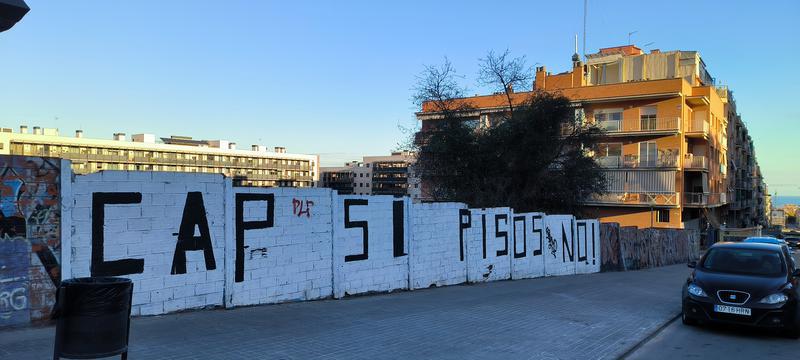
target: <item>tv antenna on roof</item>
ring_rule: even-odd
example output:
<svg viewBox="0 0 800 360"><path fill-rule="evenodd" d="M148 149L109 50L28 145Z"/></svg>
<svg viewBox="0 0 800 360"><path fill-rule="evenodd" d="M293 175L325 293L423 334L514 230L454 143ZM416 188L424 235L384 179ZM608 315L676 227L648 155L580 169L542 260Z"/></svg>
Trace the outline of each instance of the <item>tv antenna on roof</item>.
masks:
<svg viewBox="0 0 800 360"><path fill-rule="evenodd" d="M628 32L628 45L631 45L631 36L634 34L639 32L637 31L631 31L633 32Z"/></svg>
<svg viewBox="0 0 800 360"><path fill-rule="evenodd" d="M584 0L583 29L583 38L582 40L583 44L582 54L585 62L586 58L586 36L587 18L588 0Z"/></svg>

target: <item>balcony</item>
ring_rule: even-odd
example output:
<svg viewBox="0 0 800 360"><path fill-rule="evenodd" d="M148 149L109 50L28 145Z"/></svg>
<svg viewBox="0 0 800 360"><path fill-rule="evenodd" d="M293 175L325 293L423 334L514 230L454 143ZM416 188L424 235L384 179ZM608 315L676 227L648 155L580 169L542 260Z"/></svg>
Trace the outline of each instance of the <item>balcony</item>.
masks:
<svg viewBox="0 0 800 360"><path fill-rule="evenodd" d="M715 207L723 205L727 203L727 193L702 193L688 192L684 193L683 202L684 207Z"/></svg>
<svg viewBox="0 0 800 360"><path fill-rule="evenodd" d="M686 134L687 137L691 137L708 138L710 126L707 120L698 118L699 119L694 119L690 121Z"/></svg>
<svg viewBox="0 0 800 360"><path fill-rule="evenodd" d="M708 160L706 156L698 155L687 154L688 155L684 158L684 162L683 166L685 170L693 170L708 171Z"/></svg>
<svg viewBox="0 0 800 360"><path fill-rule="evenodd" d="M650 118L634 119L612 120L602 121L598 123L599 127L606 131L607 136L643 135L654 134L670 134L679 132L681 120L678 116L671 118Z"/></svg>
<svg viewBox="0 0 800 360"><path fill-rule="evenodd" d="M586 205L613 205L622 206L645 207L677 207L680 193L666 192L610 192L599 195L595 195L586 201Z"/></svg>
<svg viewBox="0 0 800 360"><path fill-rule="evenodd" d="M656 158L641 159L638 155L610 156L598 157L596 160L601 167L608 168L628 168L632 169L659 168L678 168L678 158L676 155L678 149L666 151Z"/></svg>

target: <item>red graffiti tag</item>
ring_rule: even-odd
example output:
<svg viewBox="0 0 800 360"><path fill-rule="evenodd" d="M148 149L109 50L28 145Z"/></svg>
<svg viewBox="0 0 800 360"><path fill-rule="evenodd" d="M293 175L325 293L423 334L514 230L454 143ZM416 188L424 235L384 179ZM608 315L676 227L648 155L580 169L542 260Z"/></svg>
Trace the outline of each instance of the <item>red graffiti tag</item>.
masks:
<svg viewBox="0 0 800 360"><path fill-rule="evenodd" d="M303 201L295 198L294 197L292 201L293 205L293 213L299 217L303 215L310 218L311 216L311 208L315 202L308 200Z"/></svg>

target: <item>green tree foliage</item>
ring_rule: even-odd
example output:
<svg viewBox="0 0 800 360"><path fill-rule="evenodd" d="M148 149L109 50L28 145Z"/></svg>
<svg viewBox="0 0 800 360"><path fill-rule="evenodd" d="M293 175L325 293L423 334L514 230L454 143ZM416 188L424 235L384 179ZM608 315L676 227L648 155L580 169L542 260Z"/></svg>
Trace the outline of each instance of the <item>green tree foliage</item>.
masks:
<svg viewBox="0 0 800 360"><path fill-rule="evenodd" d="M462 92L456 84L455 73L449 63L439 67L429 67L418 79L415 98L420 105L426 102L426 109L432 109L437 118L431 121L433 125L417 133L412 146L418 155L413 170L423 183L423 196L435 201L455 201L467 203L470 207L488 207L509 206L519 211L540 211L579 214L582 204L590 195L602 193L605 184L601 169L586 149L593 149L602 134L600 129L575 117L576 109L569 99L559 94L540 91L513 93L509 79L524 79L523 75L503 73L502 68L518 72L524 67L520 58L507 60L507 52L500 58L491 53L487 57L502 69L487 69L491 61L483 61L480 77L483 83L489 83L492 74L497 74L497 84L509 105L506 111L493 113L491 124L480 124L468 103L459 98ZM520 63L508 65L508 61Z"/></svg>

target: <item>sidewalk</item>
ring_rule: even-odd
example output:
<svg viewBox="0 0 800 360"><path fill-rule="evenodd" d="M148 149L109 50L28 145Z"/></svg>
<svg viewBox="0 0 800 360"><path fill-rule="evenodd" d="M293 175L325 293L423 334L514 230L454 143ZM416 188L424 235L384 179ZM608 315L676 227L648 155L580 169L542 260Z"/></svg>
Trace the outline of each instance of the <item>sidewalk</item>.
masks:
<svg viewBox="0 0 800 360"><path fill-rule="evenodd" d="M567 276L448 287L353 298L208 311L199 311L153 317L135 318L132 324L130 359L407 359L422 358L451 359L614 359L638 343L680 311L680 287L689 271L684 264L667 267L629 272ZM54 327L42 327L0 331L0 359L46 359L52 357Z"/></svg>

